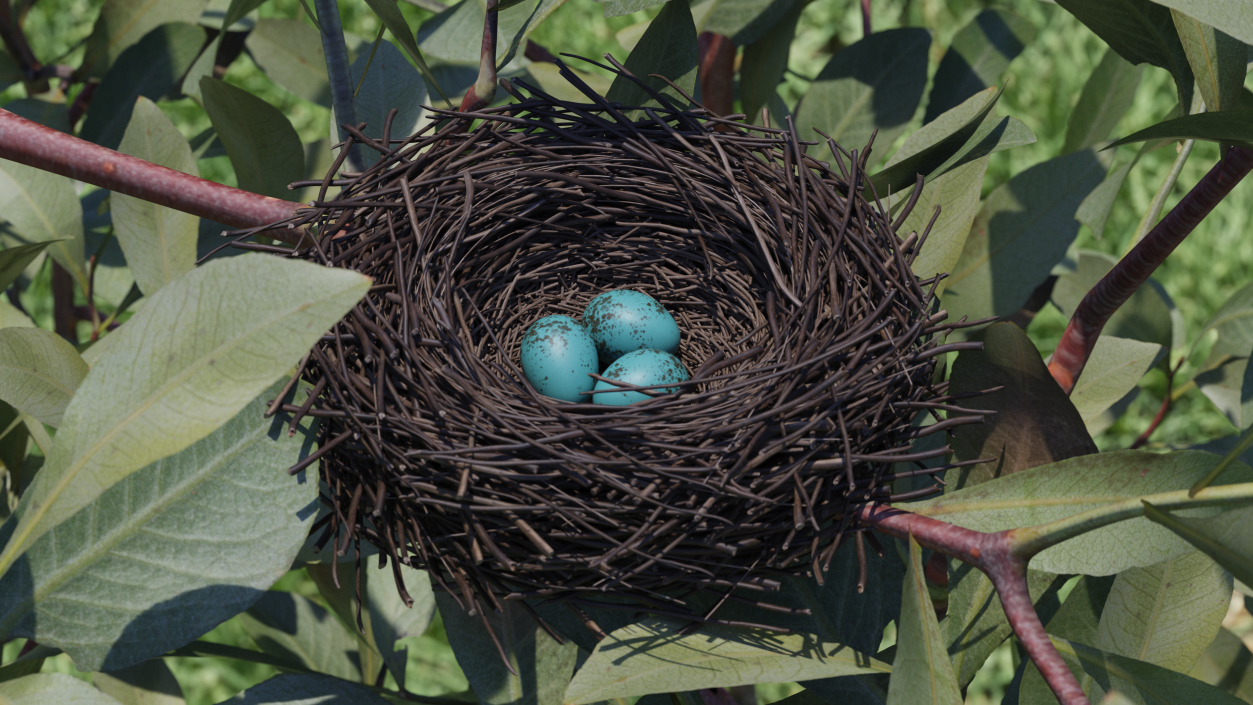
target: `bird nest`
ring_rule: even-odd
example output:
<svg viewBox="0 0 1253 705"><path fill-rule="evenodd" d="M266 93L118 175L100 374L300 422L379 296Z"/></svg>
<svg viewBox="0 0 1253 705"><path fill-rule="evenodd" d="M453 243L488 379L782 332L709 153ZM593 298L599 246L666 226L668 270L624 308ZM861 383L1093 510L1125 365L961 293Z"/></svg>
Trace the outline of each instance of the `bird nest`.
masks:
<svg viewBox="0 0 1253 705"><path fill-rule="evenodd" d="M934 382L935 360L944 352L945 314L934 305L936 277L920 281L910 269L928 233L899 232L913 201L891 218L864 178L868 148L850 153L828 139L836 166L814 160L789 120L784 127L755 126L681 106L616 65L614 71L642 88L660 108L611 104L562 67L587 102L566 102L516 80L515 103L474 113L433 110L437 118L413 137L372 139L351 128L349 141L380 155L363 173L338 173L347 149L321 183L320 198L288 224L311 232L313 243L292 255L374 277L367 296L316 345L297 372L313 391L286 411L320 417L320 448L293 471L320 460L328 515L320 539L343 549L367 540L393 559L421 568L474 604L506 597L585 601L608 596L650 611L685 613L678 596L692 590L777 589L781 575L821 574L844 536L862 537L852 514L860 503L903 499L933 492L935 486L893 495L893 480L940 472L920 462L945 455L946 447L914 453L910 443L929 429L910 424L921 411L949 408L944 384ZM537 394L520 372L520 341L531 322L558 313L577 318L593 296L619 287L644 291L670 310L683 332L679 357L693 374L678 390L627 407L563 402Z"/></svg>

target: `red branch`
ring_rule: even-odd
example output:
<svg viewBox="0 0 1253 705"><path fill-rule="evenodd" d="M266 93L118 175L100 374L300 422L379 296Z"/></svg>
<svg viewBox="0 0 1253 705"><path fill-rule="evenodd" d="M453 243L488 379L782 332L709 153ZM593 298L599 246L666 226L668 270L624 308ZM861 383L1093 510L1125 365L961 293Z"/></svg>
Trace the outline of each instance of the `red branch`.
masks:
<svg viewBox="0 0 1253 705"><path fill-rule="evenodd" d="M1017 555L1012 548L1011 539L1013 531L982 533L872 502L859 509L859 522L883 533L904 539L912 536L921 545L966 562L989 576L1000 598L1010 626L1062 705L1088 705L1088 701L1081 687L1046 634L1032 603L1026 580L1026 568L1030 557Z"/></svg>
<svg viewBox="0 0 1253 705"><path fill-rule="evenodd" d="M1177 246L1253 168L1253 150L1233 147L1222 160L1121 260L1082 299L1065 331L1049 365L1050 373L1067 394L1071 392L1085 365L1105 324L1117 309L1128 300Z"/></svg>
<svg viewBox="0 0 1253 705"><path fill-rule="evenodd" d="M869 36L872 34L871 19L871 11L870 0L861 0L861 5L863 24L863 36Z"/></svg>
<svg viewBox="0 0 1253 705"><path fill-rule="evenodd" d="M495 94L497 83L497 73L495 64L499 14L496 10L499 0L487 0L487 5L482 40L479 73L476 82L466 93L461 104L461 112L475 112L490 105Z"/></svg>
<svg viewBox="0 0 1253 705"><path fill-rule="evenodd" d="M733 113L734 89L734 68L736 49L731 39L723 35L703 31L698 38L698 50L700 58L698 73L701 89L702 102L705 107L720 117Z"/></svg>
<svg viewBox="0 0 1253 705"><path fill-rule="evenodd" d="M119 153L40 125L0 109L0 158L7 159L238 228L251 228L288 219L294 214L298 204L222 185ZM295 245L300 237L295 231L282 229L264 232L269 236Z"/></svg>

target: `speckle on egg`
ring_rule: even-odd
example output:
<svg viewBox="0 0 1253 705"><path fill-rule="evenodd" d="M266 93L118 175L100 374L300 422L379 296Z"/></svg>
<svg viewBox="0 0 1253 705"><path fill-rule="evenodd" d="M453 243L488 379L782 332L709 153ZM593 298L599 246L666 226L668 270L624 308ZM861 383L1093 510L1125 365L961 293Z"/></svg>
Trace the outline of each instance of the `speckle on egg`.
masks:
<svg viewBox="0 0 1253 705"><path fill-rule="evenodd" d="M690 378L689 372L679 359L664 351L646 349L630 352L620 357L604 371L602 376L636 386L642 387L686 381ZM641 392L621 392L603 391L617 389L615 385L599 380L594 388L597 393L593 395L593 403L611 405L626 405L653 398ZM666 387L653 392L676 393L679 387Z"/></svg>
<svg viewBox="0 0 1253 705"><path fill-rule="evenodd" d="M669 312L653 298L639 291L625 289L606 292L595 297L584 310L583 323L595 344L602 365L608 365L629 352L646 349L659 350L673 355L678 353L681 335L679 327Z"/></svg>
<svg viewBox="0 0 1253 705"><path fill-rule="evenodd" d="M588 402L591 396L583 393L593 390L595 380L589 375L598 371L597 348L583 325L568 316L555 315L539 319L526 330L521 343L521 365L526 379L540 394L568 402Z"/></svg>

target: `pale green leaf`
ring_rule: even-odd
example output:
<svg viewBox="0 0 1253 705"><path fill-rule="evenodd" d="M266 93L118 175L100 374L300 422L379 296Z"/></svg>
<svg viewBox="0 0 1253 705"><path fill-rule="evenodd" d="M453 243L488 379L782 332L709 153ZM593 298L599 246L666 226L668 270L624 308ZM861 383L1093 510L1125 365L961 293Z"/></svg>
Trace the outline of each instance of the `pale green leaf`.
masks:
<svg viewBox="0 0 1253 705"><path fill-rule="evenodd" d="M53 242L45 241L11 247L0 250L0 290L7 290L12 283L17 280L30 263Z"/></svg>
<svg viewBox="0 0 1253 705"><path fill-rule="evenodd" d="M304 153L299 137L285 115L268 103L242 89L207 76L200 80L200 88L205 108L213 124L214 129L229 155L241 188L256 193L290 200L295 194L287 188L289 184L302 178L304 170Z"/></svg>
<svg viewBox="0 0 1253 705"><path fill-rule="evenodd" d="M792 13L797 14L808 3L801 0L700 0L692 4L692 11L698 32L710 32L729 37L736 46L746 46L755 43Z"/></svg>
<svg viewBox="0 0 1253 705"><path fill-rule="evenodd" d="M633 14L640 11L670 1L668 0L596 0L604 5L604 17L609 18Z"/></svg>
<svg viewBox="0 0 1253 705"><path fill-rule="evenodd" d="M595 651L579 670L565 694L566 705L578 705L620 697L767 682L799 681L848 675L891 672L888 665L839 644L823 641L808 634L781 634L760 630L709 625L692 634L679 635L685 623L653 617L612 632L598 644Z"/></svg>
<svg viewBox="0 0 1253 705"><path fill-rule="evenodd" d="M1196 339L1200 340L1211 330L1217 331L1217 338L1205 367L1210 368L1229 357L1248 357L1253 351L1253 283L1249 283L1234 292L1205 323Z"/></svg>
<svg viewBox="0 0 1253 705"><path fill-rule="evenodd" d="M293 365L321 335L363 296L371 280L357 273L263 255L244 255L211 261L158 290L126 324L109 336L117 338L108 352L97 361L68 408L50 457L19 507L20 523L0 558L0 574L39 536L79 511L109 487L149 463L182 450L220 427Z"/></svg>
<svg viewBox="0 0 1253 705"><path fill-rule="evenodd" d="M1105 140L1130 108L1140 83L1143 66L1136 66L1121 57L1116 51L1109 49L1085 83L1077 104L1070 112L1065 140L1061 152L1065 154L1093 146Z"/></svg>
<svg viewBox="0 0 1253 705"><path fill-rule="evenodd" d="M1117 197L1127 176L1138 160L1138 156L1137 159L1120 166L1109 173L1106 177L1081 203L1076 213L1076 219L1090 228L1097 239L1102 237L1105 225Z"/></svg>
<svg viewBox="0 0 1253 705"><path fill-rule="evenodd" d="M362 682L362 663L357 640L334 615L306 597L288 592L267 591L240 619L248 634L260 649L298 668L356 682Z"/></svg>
<svg viewBox="0 0 1253 705"><path fill-rule="evenodd" d="M416 639L422 636L432 622L435 612L435 600L429 575L425 572L402 565L398 566L407 593L413 602L412 606L407 606L400 596L394 578L393 565L380 569L376 561L370 564L366 583L368 612L371 632L371 642L381 655L389 670L398 682L404 683L409 649L419 648Z"/></svg>
<svg viewBox="0 0 1253 705"><path fill-rule="evenodd" d="M1139 382L1149 370L1155 366L1167 350L1161 345L1107 335L1101 335L1071 393L1070 399L1089 428L1104 423L1104 414L1120 400L1137 388Z"/></svg>
<svg viewBox="0 0 1253 705"><path fill-rule="evenodd" d="M897 647L888 694L887 705L961 705L963 698L946 649L945 640L937 620L922 566L922 549L911 536L909 542L910 560L906 575L902 601L902 610L898 626Z"/></svg>
<svg viewBox="0 0 1253 705"><path fill-rule="evenodd" d="M307 422L294 437L287 436L285 418L263 419L264 410L283 383L277 382L222 427L182 451L152 463L110 487L74 515L42 535L0 581L0 632L13 632L65 650L80 668L112 670L124 668L184 645L249 606L288 569L312 523L317 483L315 476L291 477L284 471L313 449Z"/></svg>
<svg viewBox="0 0 1253 705"><path fill-rule="evenodd" d="M160 659L152 659L128 668L105 673L101 672L93 674L93 684L103 692L112 696L123 705L185 705L181 686L164 661Z"/></svg>
<svg viewBox="0 0 1253 705"><path fill-rule="evenodd" d="M288 674L275 677L240 693L226 703L234 705L389 705L387 701L364 686L320 674L306 674L296 675Z"/></svg>
<svg viewBox="0 0 1253 705"><path fill-rule="evenodd" d="M1253 584L1253 507L1242 507L1229 510L1215 517L1200 519L1186 518L1175 513L1165 512L1151 506L1146 506L1146 517L1165 526L1207 554L1233 574L1236 579L1247 585Z"/></svg>
<svg viewBox="0 0 1253 705"><path fill-rule="evenodd" d="M1250 370L1247 356L1229 359L1195 376L1194 381L1198 388L1236 428L1243 429L1253 423L1253 370Z"/></svg>
<svg viewBox="0 0 1253 705"><path fill-rule="evenodd" d="M1248 702L1253 702L1253 668L1248 667L1253 663L1253 654L1238 636L1226 628L1220 629L1216 637L1189 672L1190 676L1219 688Z"/></svg>
<svg viewBox="0 0 1253 705"><path fill-rule="evenodd" d="M418 131L425 111L423 107L428 98L426 84L418 73L395 47L387 42L381 42L371 61L369 52L362 52L352 64L350 72L355 86L360 86L353 101L357 120L368 124L363 134L381 141L387 113L394 108L398 110L390 134L399 139ZM377 151L362 146L362 157L367 165L375 163L380 155ZM332 110L331 123L332 134L337 134L339 122Z"/></svg>
<svg viewBox="0 0 1253 705"><path fill-rule="evenodd" d="M1243 88L1248 52L1245 44L1216 28L1176 10L1172 10L1172 17L1196 80L1196 87L1202 97L1209 113L1234 109Z"/></svg>
<svg viewBox="0 0 1253 705"><path fill-rule="evenodd" d="M511 37L507 43L498 42L498 51L497 66L501 69L515 59L519 52L524 52L527 41L532 32L555 11L567 2L567 0L539 0L525 17L522 25L513 31L511 35L501 35L501 37ZM527 8L531 3L521 0L521 7ZM504 55L499 55L499 47L504 44Z"/></svg>
<svg viewBox="0 0 1253 705"><path fill-rule="evenodd" d="M983 183L989 161L987 156L943 173L925 186L914 208L906 218L899 231L903 236L916 232L921 235L929 223L931 228L920 252L911 266L913 273L921 279L928 279L938 274L951 272L959 260L979 208ZM948 284L948 278L941 280L936 288L937 297L942 295ZM900 200L907 199L911 191L901 195ZM938 206L941 210L937 218L935 212Z"/></svg>
<svg viewBox="0 0 1253 705"><path fill-rule="evenodd" d="M332 105L330 88L321 40L317 29L299 20L266 18L258 21L257 26L248 34L245 45L253 59L270 79L292 93L304 99L328 108Z"/></svg>
<svg viewBox="0 0 1253 705"><path fill-rule="evenodd" d="M13 327L0 330L0 398L14 407L53 427L59 427L66 408L88 371L87 365L72 345L56 334L39 328Z"/></svg>
<svg viewBox="0 0 1253 705"><path fill-rule="evenodd" d="M116 236L137 284L145 294L150 295L177 277L191 270L196 263L199 220L196 216L115 192L110 199L113 223ZM122 153L195 176L200 175L187 141L156 104L142 96L135 104L131 120L119 147Z"/></svg>
<svg viewBox="0 0 1253 705"><path fill-rule="evenodd" d="M49 705L53 703L57 705L120 705L117 700L93 687L85 681L66 674L58 673L39 673L0 683L0 703L7 705Z"/></svg>
<svg viewBox="0 0 1253 705"><path fill-rule="evenodd" d="M1242 701L1214 687L1182 674L1148 663L1106 652L1072 641L1053 638L1053 642L1072 672L1076 674L1090 700L1097 703L1109 690L1115 690L1136 705L1174 705L1180 703L1203 703L1207 705L1241 705Z"/></svg>
<svg viewBox="0 0 1253 705"><path fill-rule="evenodd" d="M1231 144L1247 148L1253 148L1253 109L1240 109L1220 112L1194 114L1164 121L1143 129L1110 144L1107 149L1125 144L1153 140L1166 140L1193 139Z"/></svg>
<svg viewBox="0 0 1253 705"><path fill-rule="evenodd" d="M698 64L697 35L686 0L671 0L662 9L626 60L625 68L655 90L670 99L676 107L686 108L688 101L662 80L648 77L653 74L664 76L691 95L695 92ZM606 96L609 101L633 107L659 107L658 103L635 83L621 76L616 76Z"/></svg>
<svg viewBox="0 0 1253 705"><path fill-rule="evenodd" d="M1002 75L1009 65L1035 37L1036 29L1030 22L1008 11L999 9L988 9L981 12L955 35L935 74L923 123L928 123L983 90L998 83Z"/></svg>
<svg viewBox="0 0 1253 705"><path fill-rule="evenodd" d="M37 326L34 323L27 315L7 301L7 299L0 299L0 329L14 327L23 327L32 328Z"/></svg>
<svg viewBox="0 0 1253 705"><path fill-rule="evenodd" d="M561 75L561 68L555 64L547 62L533 62L527 66L528 79L524 79L546 93L559 99L579 103L587 101L587 97ZM573 72L599 95L604 95L611 85L610 80L601 75L576 71L568 66L565 69Z"/></svg>
<svg viewBox="0 0 1253 705"><path fill-rule="evenodd" d="M106 0L86 44L86 52L76 75L84 78L105 76L108 70L126 49L137 43L156 27L177 22L193 25L197 23L205 4L204 0Z"/></svg>
<svg viewBox="0 0 1253 705"><path fill-rule="evenodd" d="M48 254L72 275L81 290L86 291L88 285L85 262L82 211L71 179L7 160L0 160L0 225L8 225L0 228L0 238L6 249L22 244L49 242Z"/></svg>
<svg viewBox="0 0 1253 705"><path fill-rule="evenodd" d="M1158 4L1180 11L1210 25L1222 28L1225 32L1249 44L1253 44L1253 5L1243 0L1153 0Z"/></svg>

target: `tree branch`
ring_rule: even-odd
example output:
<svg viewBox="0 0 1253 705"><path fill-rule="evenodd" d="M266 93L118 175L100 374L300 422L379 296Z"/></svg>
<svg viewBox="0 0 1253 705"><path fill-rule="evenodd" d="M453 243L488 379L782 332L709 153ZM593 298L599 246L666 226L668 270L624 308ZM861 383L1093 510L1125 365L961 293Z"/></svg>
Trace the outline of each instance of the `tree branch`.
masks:
<svg viewBox="0 0 1253 705"><path fill-rule="evenodd" d="M861 5L863 24L863 36L869 36L872 34L871 19L871 11L870 0L861 0Z"/></svg>
<svg viewBox="0 0 1253 705"><path fill-rule="evenodd" d="M487 0L487 4L482 37L479 73L476 82L466 93L459 109L464 112L475 112L490 105L494 97L497 86L496 55L496 48L499 14L496 9L499 0Z"/></svg>
<svg viewBox="0 0 1253 705"><path fill-rule="evenodd" d="M298 204L222 185L119 153L40 125L0 109L0 158L7 159L238 228L251 228L288 219L293 216ZM275 229L263 234L293 244L299 243L300 234L294 230Z"/></svg>
<svg viewBox="0 0 1253 705"><path fill-rule="evenodd" d="M1081 301L1065 331L1049 365L1050 373L1067 394L1071 392L1085 365L1105 324L1117 309L1131 297L1175 248L1253 168L1253 150L1233 148L1112 270L1105 275Z"/></svg>
<svg viewBox="0 0 1253 705"><path fill-rule="evenodd" d="M734 91L734 68L736 49L731 39L723 35L710 32L703 32L698 36L699 66L698 73L701 89L701 100L703 105L718 116L730 115L733 111Z"/></svg>

